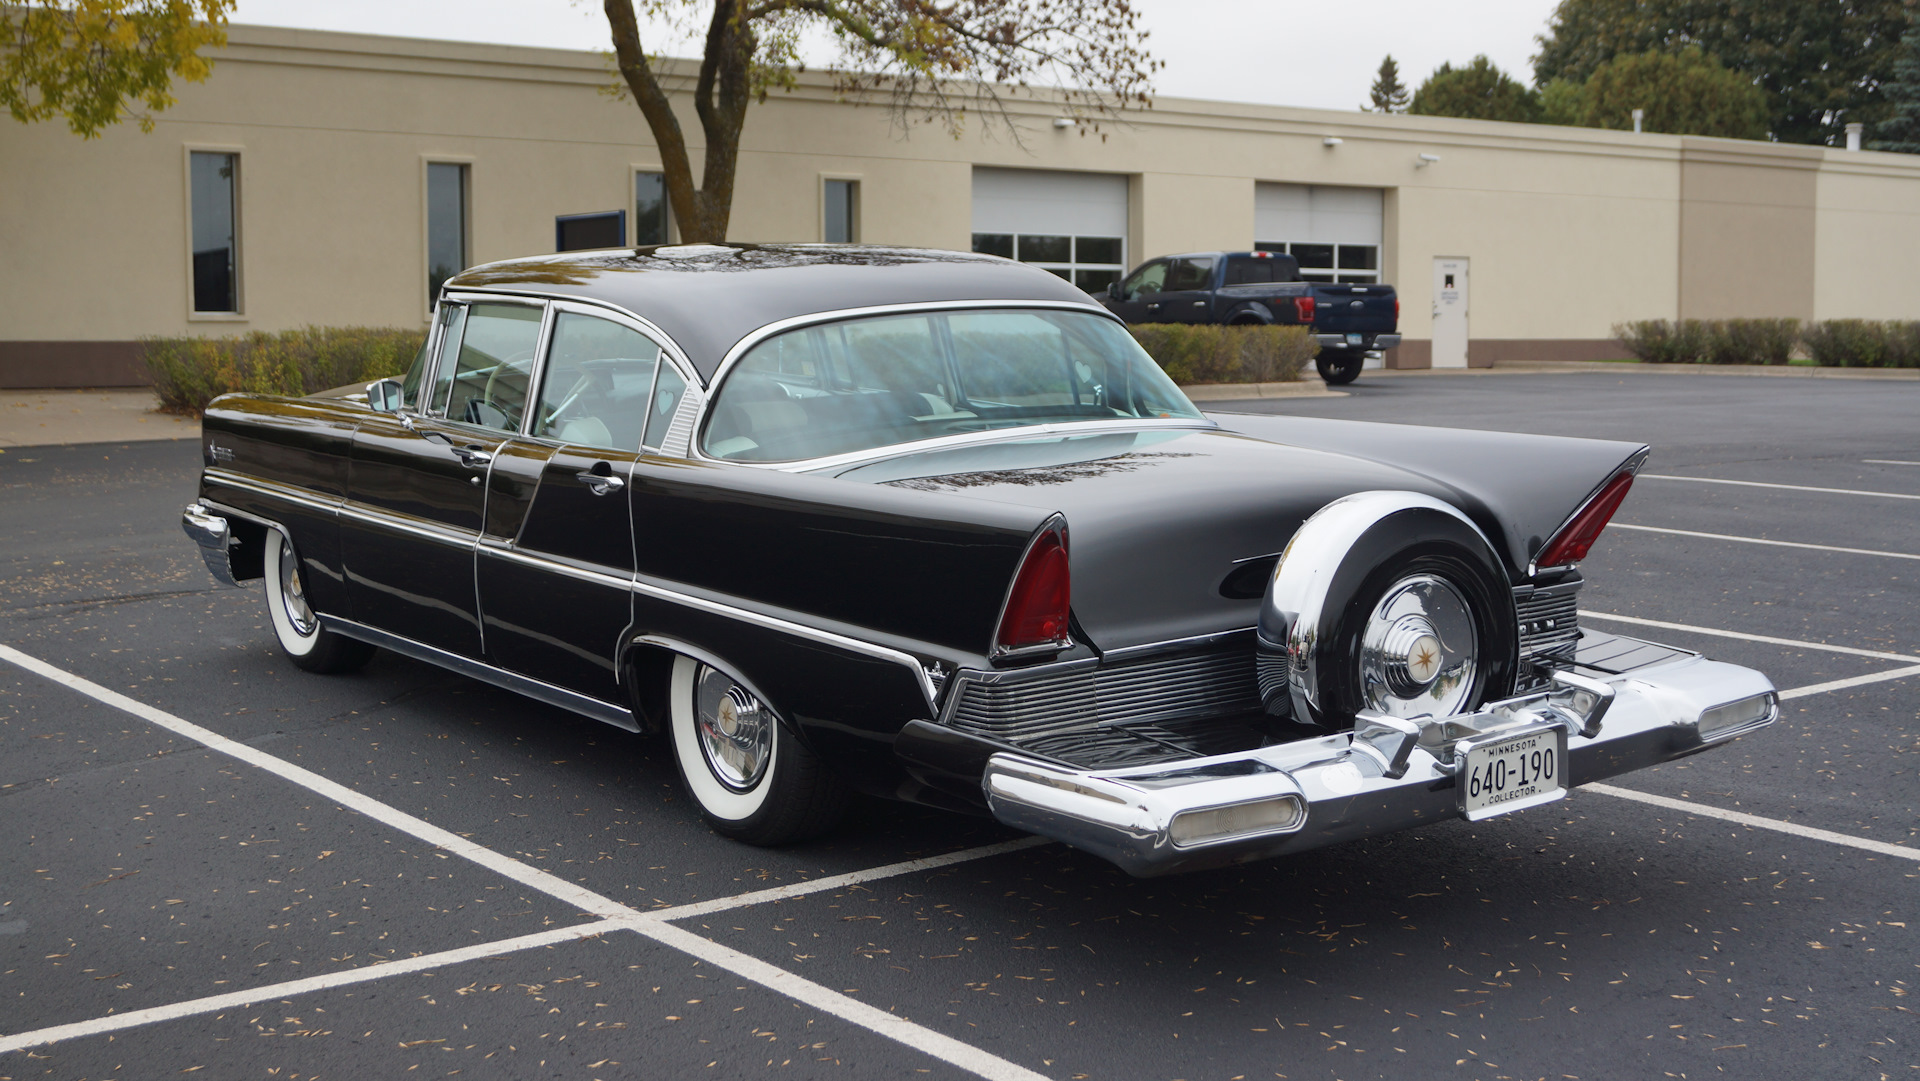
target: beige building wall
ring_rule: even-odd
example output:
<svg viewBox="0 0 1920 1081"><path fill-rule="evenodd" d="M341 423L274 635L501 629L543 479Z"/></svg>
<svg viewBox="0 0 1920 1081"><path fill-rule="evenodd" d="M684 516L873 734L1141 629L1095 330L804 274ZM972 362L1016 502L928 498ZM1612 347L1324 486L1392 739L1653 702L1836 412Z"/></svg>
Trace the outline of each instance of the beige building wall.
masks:
<svg viewBox="0 0 1920 1081"><path fill-rule="evenodd" d="M1061 110L1043 100L1014 98L1017 137L974 116L959 138L936 126L897 127L884 106L839 102L822 78L754 107L745 130L730 236L742 240L821 240L824 180L859 181L858 240L967 249L974 166L1108 173L1128 177L1128 261L1171 252L1251 247L1258 182L1374 188L1382 192L1382 278L1400 289L1405 345L1390 359L1407 367L1426 363L1434 257L1471 259L1470 361L1620 355L1609 328L1625 319L1735 316L1920 318L1920 161L1906 156L1569 128L1165 99L1120 121L1055 125ZM56 124L0 124L0 386L106 383L138 376L133 341L144 335L219 334L320 324L421 325L426 317L424 163L461 160L470 166L471 260L551 252L556 215L632 208L632 172L661 161L637 108L600 93L611 77L597 54L236 26L208 84L184 86L151 135L123 125L85 142ZM192 147L240 152L241 315L195 316L190 309L186 156ZM681 115L698 169L699 125L685 106Z"/></svg>

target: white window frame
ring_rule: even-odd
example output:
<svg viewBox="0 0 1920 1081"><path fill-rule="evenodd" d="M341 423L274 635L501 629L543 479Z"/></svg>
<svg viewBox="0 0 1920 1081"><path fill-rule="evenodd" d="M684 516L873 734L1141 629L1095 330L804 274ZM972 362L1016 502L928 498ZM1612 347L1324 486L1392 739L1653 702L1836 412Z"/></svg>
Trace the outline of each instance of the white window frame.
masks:
<svg viewBox="0 0 1920 1081"><path fill-rule="evenodd" d="M247 322L245 278L245 246L243 232L244 185L248 171L244 163L245 148L242 144L182 143L183 212L184 234L184 304L188 322L236 323ZM233 179L233 228L234 240L233 269L235 310L228 312L201 312L194 308L192 155L197 152L232 154L236 162L236 175Z"/></svg>

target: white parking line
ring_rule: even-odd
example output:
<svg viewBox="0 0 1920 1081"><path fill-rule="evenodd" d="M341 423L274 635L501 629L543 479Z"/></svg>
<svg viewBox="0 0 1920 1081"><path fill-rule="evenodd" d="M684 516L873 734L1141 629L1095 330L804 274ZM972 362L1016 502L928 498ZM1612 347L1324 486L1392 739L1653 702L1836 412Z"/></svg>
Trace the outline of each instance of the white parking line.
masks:
<svg viewBox="0 0 1920 1081"><path fill-rule="evenodd" d="M615 921L597 920L590 923L436 953L378 963L301 979L151 1008L112 1014L84 1021L0 1037L0 1054L59 1041L100 1035L149 1024L160 1023L353 984L446 967L468 961L484 959L596 936L625 926Z"/></svg>
<svg viewBox="0 0 1920 1081"><path fill-rule="evenodd" d="M736 895L653 910L650 914L668 921L676 921L717 912L767 903L901 875L938 868L1048 844L1049 839L1029 836L1000 843L919 859Z"/></svg>
<svg viewBox="0 0 1920 1081"><path fill-rule="evenodd" d="M1920 466L1920 461L1893 460L1864 459L1863 464L1885 464L1915 466Z"/></svg>
<svg viewBox="0 0 1920 1081"><path fill-rule="evenodd" d="M1713 818L1809 839L1851 847L1879 854L1920 861L1920 848L1901 846L1719 808L1600 783L1589 783L1577 787L1576 792L1593 792L1661 807L1703 817Z"/></svg>
<svg viewBox="0 0 1920 1081"><path fill-rule="evenodd" d="M1044 1075L865 1004L747 955L666 923L661 914L643 912L498 853L314 773L66 671L0 643L0 658L73 690L308 789L336 803L484 867L508 879L621 925L781 993L992 1081L1047 1081ZM987 856L1006 849L997 845L968 851ZM368 966L389 974L401 971L387 966Z"/></svg>
<svg viewBox="0 0 1920 1081"><path fill-rule="evenodd" d="M1920 500L1920 494L1907 494L1771 483L1671 475L1639 474L1640 478L1648 479L1744 486L1832 494L1841 494L1909 500Z"/></svg>
<svg viewBox="0 0 1920 1081"><path fill-rule="evenodd" d="M1692 537L1713 540L1863 555L1916 560L1920 560L1920 554L1914 554L1765 539L1613 522L1610 528Z"/></svg>
<svg viewBox="0 0 1920 1081"><path fill-rule="evenodd" d="M1782 701L1879 682L1920 675L1920 666L1867 674L1793 689L1780 692L1779 697Z"/></svg>
<svg viewBox="0 0 1920 1081"><path fill-rule="evenodd" d="M1582 620L1589 618L1748 641L1912 663L1920 663L1920 656L1910 655L1768 636L1584 610L1579 613Z"/></svg>

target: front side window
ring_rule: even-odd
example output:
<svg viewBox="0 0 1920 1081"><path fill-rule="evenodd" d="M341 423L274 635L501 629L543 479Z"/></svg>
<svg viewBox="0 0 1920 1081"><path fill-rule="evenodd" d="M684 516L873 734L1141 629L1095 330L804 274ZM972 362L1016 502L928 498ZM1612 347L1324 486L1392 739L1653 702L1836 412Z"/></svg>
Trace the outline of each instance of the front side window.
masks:
<svg viewBox="0 0 1920 1081"><path fill-rule="evenodd" d="M566 443L620 450L635 450L641 445L660 349L651 339L633 329L607 320L564 311L557 316L531 435Z"/></svg>
<svg viewBox="0 0 1920 1081"><path fill-rule="evenodd" d="M223 313L239 312L236 207L238 154L194 151L190 153L192 305L194 312Z"/></svg>
<svg viewBox="0 0 1920 1081"><path fill-rule="evenodd" d="M1166 261L1153 261L1135 271L1126 281L1123 287L1124 294L1130 297L1138 295L1157 294L1165 288L1168 267Z"/></svg>
<svg viewBox="0 0 1920 1081"><path fill-rule="evenodd" d="M954 435L1052 423L1151 418L1201 419L1201 415L1122 327L1107 318L1079 312L1034 310L970 310L867 318L794 329L761 341L736 363L717 392L699 443L707 455L724 460L762 462L798 461Z"/></svg>
<svg viewBox="0 0 1920 1081"><path fill-rule="evenodd" d="M442 384L446 392L441 413L448 419L506 431L518 431L525 406L543 312L540 306L480 303L462 306L457 327L449 327L449 334L458 329L458 338L448 337L448 348L455 349L451 367L442 359Z"/></svg>

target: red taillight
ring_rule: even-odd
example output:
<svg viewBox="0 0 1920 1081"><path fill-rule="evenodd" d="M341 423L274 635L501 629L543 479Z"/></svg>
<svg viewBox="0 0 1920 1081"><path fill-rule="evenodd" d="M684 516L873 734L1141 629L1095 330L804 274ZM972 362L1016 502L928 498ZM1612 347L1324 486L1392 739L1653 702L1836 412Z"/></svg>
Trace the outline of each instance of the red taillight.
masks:
<svg viewBox="0 0 1920 1081"><path fill-rule="evenodd" d="M1311 296L1294 297L1299 323L1310 323L1314 321L1316 306L1316 299Z"/></svg>
<svg viewBox="0 0 1920 1081"><path fill-rule="evenodd" d="M1394 308L1396 323L1400 316L1400 299L1396 296L1394 303Z"/></svg>
<svg viewBox="0 0 1920 1081"><path fill-rule="evenodd" d="M1063 647L1069 644L1070 570L1063 534L1059 528L1049 528L1031 545L1009 593L996 638L997 650L1014 651L1046 646Z"/></svg>
<svg viewBox="0 0 1920 1081"><path fill-rule="evenodd" d="M1592 546L1615 513L1631 487L1634 475L1623 472L1612 479L1542 549L1534 563L1541 568L1562 566L1580 562L1586 558Z"/></svg>

